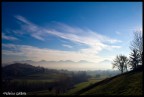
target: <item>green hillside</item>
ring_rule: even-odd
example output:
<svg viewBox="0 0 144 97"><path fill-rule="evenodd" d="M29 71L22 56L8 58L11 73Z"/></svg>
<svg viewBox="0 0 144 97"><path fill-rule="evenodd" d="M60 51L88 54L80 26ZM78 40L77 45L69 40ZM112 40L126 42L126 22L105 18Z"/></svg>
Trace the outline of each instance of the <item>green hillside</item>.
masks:
<svg viewBox="0 0 144 97"><path fill-rule="evenodd" d="M27 95L59 95L66 92L69 88L70 89L76 85L76 84L87 81L87 79L90 77L85 73L87 72L81 71L77 72L73 72L65 70L57 70L40 67L36 67L29 64L24 63L13 63L15 64L10 64L2 68L2 90L3 92L7 91L11 91L15 92L19 91L23 91L27 93Z"/></svg>
<svg viewBox="0 0 144 97"><path fill-rule="evenodd" d="M73 88L69 90L67 90L69 91L61 95L75 95L75 93L76 93L82 89L91 85L102 80L103 79L90 78L89 80L85 82L81 82L81 83L75 85L74 88Z"/></svg>
<svg viewBox="0 0 144 97"><path fill-rule="evenodd" d="M138 96L143 94L143 89L142 91L143 85L142 76L143 78L142 66L140 70L132 71L125 73L121 75L117 75L117 76L106 79L102 81L96 83L81 90L74 94L79 95L136 95Z"/></svg>
<svg viewBox="0 0 144 97"><path fill-rule="evenodd" d="M78 72L76 73L65 71L52 70L39 67L34 67L30 65L26 64L13 64L3 68L2 81L2 87L3 91L23 91L27 92L27 95L133 95L131 96L136 95L138 96L143 94L143 89L142 91L143 85L143 70L142 72L143 68L144 67L140 66L136 69L128 72L111 77L106 77L104 78L103 76L99 78L95 77L89 77L83 72ZM30 72L26 72L26 70L31 70Z"/></svg>

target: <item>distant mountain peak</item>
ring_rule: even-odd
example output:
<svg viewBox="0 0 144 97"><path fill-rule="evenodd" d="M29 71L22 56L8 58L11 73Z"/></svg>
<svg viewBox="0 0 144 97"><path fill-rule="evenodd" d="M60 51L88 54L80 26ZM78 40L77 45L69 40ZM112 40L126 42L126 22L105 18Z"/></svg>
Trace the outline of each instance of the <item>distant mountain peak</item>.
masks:
<svg viewBox="0 0 144 97"><path fill-rule="evenodd" d="M41 62L48 62L45 60L40 60L42 61L38 61Z"/></svg>
<svg viewBox="0 0 144 97"><path fill-rule="evenodd" d="M65 62L63 63L67 62L71 63L75 61L67 60L61 60L56 62Z"/></svg>
<svg viewBox="0 0 144 97"><path fill-rule="evenodd" d="M81 60L77 62L84 63L91 63L85 60Z"/></svg>

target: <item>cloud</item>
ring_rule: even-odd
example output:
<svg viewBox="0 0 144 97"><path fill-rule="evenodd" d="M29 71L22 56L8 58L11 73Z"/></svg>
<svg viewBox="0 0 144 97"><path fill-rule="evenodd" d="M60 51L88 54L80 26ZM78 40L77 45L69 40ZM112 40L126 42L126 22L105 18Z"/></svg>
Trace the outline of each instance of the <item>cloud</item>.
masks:
<svg viewBox="0 0 144 97"><path fill-rule="evenodd" d="M46 41L47 37L47 36L52 35L55 37L56 37L70 41L79 45L80 43L88 47L82 48L81 48L77 51L68 51L54 50L46 48L41 48L25 45L24 45L4 44L5 47L10 47L14 49L15 47L15 50L5 50L4 49L3 54L8 55L9 52L12 55L24 56L28 59L35 60L52 60L56 61L63 60L74 60L72 61L86 60L92 62L97 62L104 59L105 58L100 57L97 55L100 51L105 50L112 50L121 48L121 47L117 45L112 45L115 43L117 43L122 42L122 41L105 36L93 31L89 29L84 29L76 27L69 26L69 25L57 22L54 23L54 26L50 27L42 27L31 22L25 18L21 16L15 16L15 18L21 22L20 27L21 25L21 29L19 30L13 30L16 31L20 31L16 33L18 34L20 32L26 32L22 34L29 34L34 38L42 41ZM72 48L72 45L62 44L61 45L68 48ZM15 51L19 51L16 53Z"/></svg>
<svg viewBox="0 0 144 97"><path fill-rule="evenodd" d="M32 25L34 26L32 27L37 27L32 24L34 23L32 23L25 18L19 15L16 15L15 18L25 23L25 24Z"/></svg>
<svg viewBox="0 0 144 97"><path fill-rule="evenodd" d="M62 44L62 46L69 48L73 48L73 46L65 44Z"/></svg>
<svg viewBox="0 0 144 97"><path fill-rule="evenodd" d="M12 30L12 32L18 35L23 35L25 33L19 30Z"/></svg>
<svg viewBox="0 0 144 97"><path fill-rule="evenodd" d="M88 32L86 35L91 37L92 39L96 39L103 43L112 43L110 44L122 42L121 40L114 39L103 35L99 34L98 33L93 31L89 29L88 29L87 33Z"/></svg>
<svg viewBox="0 0 144 97"><path fill-rule="evenodd" d="M39 40L40 40L44 41L44 37L43 39L39 34L38 36L38 33L34 34L31 35L31 36Z"/></svg>
<svg viewBox="0 0 144 97"><path fill-rule="evenodd" d="M58 31L57 32L54 28L53 30L45 30L45 32L48 32L46 33L51 34L60 38L62 38L70 41L75 43L79 43L89 46L89 48L85 49L81 49L81 51L89 51L91 52L93 50L97 52L102 51L100 50L105 49L109 50L114 49L119 47L121 46L110 45L105 44L107 43L112 43L121 42L121 41L114 39L108 38L110 37L103 36L99 34L97 34L97 33L90 30L82 30L82 28L80 32L76 34L77 33L70 33L72 30L70 32L65 29L64 28L62 32Z"/></svg>
<svg viewBox="0 0 144 97"><path fill-rule="evenodd" d="M120 35L122 34L118 31L116 31L117 36L118 35Z"/></svg>
<svg viewBox="0 0 144 97"><path fill-rule="evenodd" d="M39 64L40 66L56 68L73 69L73 70L77 69L79 70L86 69L84 70L92 69L90 70L99 69L111 69L111 64L99 64L104 60L106 60L106 58L103 58L92 54L88 54L84 52L67 51L53 50L54 49L40 48L36 47L27 45L23 45L7 44L2 44L2 47L8 48L6 50L2 50L2 56L8 56L13 58L15 56L14 60L16 58L18 59L13 61L23 61L24 59L27 60L31 60L37 62L42 60L51 61L57 61L57 62L61 60L65 61L70 60L76 62L80 62L80 60L84 60L90 62L87 64L82 63L76 64L59 64L59 63L55 65L52 64L48 65L44 64ZM5 63L7 63L9 59L7 60L4 59L6 58L2 58L2 62ZM12 62L12 60L11 58L10 62ZM77 65L77 67L74 66ZM34 65L36 65L35 63ZM90 63L91 62L93 63Z"/></svg>
<svg viewBox="0 0 144 97"><path fill-rule="evenodd" d="M141 27L136 27L138 28L127 29L132 31L135 32L143 32L143 28Z"/></svg>
<svg viewBox="0 0 144 97"><path fill-rule="evenodd" d="M39 40L44 41L45 39L44 39L45 34L44 34L44 29L38 26L35 24L27 20L26 18L23 17L18 15L14 17L23 23L23 24L21 24L21 27L22 29L21 29L22 31L19 31L19 32L29 32L29 33L27 33L27 34L30 34L33 37ZM16 31L15 31L16 32ZM18 32L17 32L18 33ZM26 34L26 33L25 33Z"/></svg>
<svg viewBox="0 0 144 97"><path fill-rule="evenodd" d="M132 35L134 35L135 31L136 33L140 33L140 35L143 35L143 28L141 27L137 27L135 28L127 29L131 31L130 34ZM135 36L133 36L133 37L134 37Z"/></svg>
<svg viewBox="0 0 144 97"><path fill-rule="evenodd" d="M76 27L72 27L68 25L62 23L56 22L55 23L54 27L52 28L41 27L29 21L25 18L21 16L15 16L18 20L24 23L24 25L22 25L22 30L26 30L26 31L30 32L31 36L37 39L42 40L44 41L46 37L45 36L49 34L52 35L57 36L57 37L72 41L73 42L80 43L91 46L95 46L95 45L99 46L103 44L106 43L113 43L122 42L119 40L113 39L99 34L89 29L83 29ZM98 45L99 43L100 45Z"/></svg>
<svg viewBox="0 0 144 97"><path fill-rule="evenodd" d="M54 22L57 26L57 30L60 30L66 32L76 34L80 34L84 32L83 29L81 29L77 27L72 27L63 23L58 22ZM64 30L65 30L66 31L64 31Z"/></svg>
<svg viewBox="0 0 144 97"><path fill-rule="evenodd" d="M16 41L14 40L18 40L18 38L11 36L5 35L3 32L2 35L2 39Z"/></svg>
<svg viewBox="0 0 144 97"><path fill-rule="evenodd" d="M2 54L4 55L13 56L22 56L26 58L28 59L26 60L31 60L38 61L43 60L52 61L67 60L77 61L82 60L86 60L92 62L99 62L97 61L102 60L101 57L100 57L93 55L89 55L88 57L87 53L78 51L77 52L75 51L66 51L56 50L44 48L40 48L32 46L27 45L23 45L7 44L2 44L3 49L4 48L8 48L6 50L2 50Z"/></svg>
<svg viewBox="0 0 144 97"><path fill-rule="evenodd" d="M2 44L2 48L3 47L7 48L7 50L2 50L2 56L5 56L14 57L14 55L17 59L17 60L21 61L25 59L26 60L40 61L43 60L52 61L69 60L76 62L80 61L81 60L89 61L90 62L94 62L93 65L91 64L85 66L84 64L84 66L79 64L80 68L81 67L89 69L88 68L94 69L94 67L97 68L109 68L110 70L111 64L107 64L103 65L99 63L103 61L104 60L109 60L113 59L111 57L107 58L105 58L92 54L88 52L87 53L85 52L68 51L54 50L53 49L41 48L36 47L27 45L23 45L7 44ZM8 61L2 58L2 62L5 63ZM55 66L61 68L61 64L60 67L58 64ZM70 68L71 68L68 64L67 66ZM12 61L17 61L15 60L14 60ZM73 65L75 66L74 63ZM65 64L64 66L66 66Z"/></svg>

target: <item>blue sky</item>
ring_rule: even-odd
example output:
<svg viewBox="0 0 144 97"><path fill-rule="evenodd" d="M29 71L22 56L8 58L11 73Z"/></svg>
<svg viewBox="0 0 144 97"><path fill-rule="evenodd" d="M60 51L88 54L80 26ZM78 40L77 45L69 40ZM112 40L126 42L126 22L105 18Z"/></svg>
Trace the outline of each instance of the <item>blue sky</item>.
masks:
<svg viewBox="0 0 144 97"><path fill-rule="evenodd" d="M3 63L15 61L28 60L38 61L43 60L52 61L67 60L71 60L76 62L82 60L84 60L97 63L106 60L112 61L114 57L118 54L123 54L128 56L130 51L129 48L130 42L133 37L133 32L137 30L142 30L142 2L17 2L12 3L8 2L2 2L2 61Z"/></svg>

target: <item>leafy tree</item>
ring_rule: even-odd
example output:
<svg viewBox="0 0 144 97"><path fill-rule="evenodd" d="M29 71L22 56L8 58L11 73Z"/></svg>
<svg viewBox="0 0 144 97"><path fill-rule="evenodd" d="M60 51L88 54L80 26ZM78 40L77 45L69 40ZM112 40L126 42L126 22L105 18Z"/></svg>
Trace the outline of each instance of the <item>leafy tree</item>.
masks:
<svg viewBox="0 0 144 97"><path fill-rule="evenodd" d="M114 58L112 65L113 63L113 68L118 68L121 72L122 73L125 71L127 71L128 59L126 56L122 55L117 55L115 59Z"/></svg>

